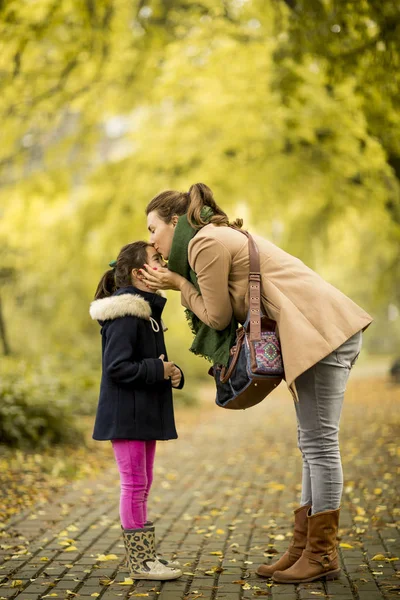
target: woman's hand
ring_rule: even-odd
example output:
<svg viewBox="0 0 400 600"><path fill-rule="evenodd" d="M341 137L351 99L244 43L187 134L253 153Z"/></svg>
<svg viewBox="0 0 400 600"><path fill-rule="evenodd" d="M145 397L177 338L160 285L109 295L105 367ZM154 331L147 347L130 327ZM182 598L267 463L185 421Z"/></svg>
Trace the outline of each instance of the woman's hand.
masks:
<svg viewBox="0 0 400 600"><path fill-rule="evenodd" d="M180 275L162 267L154 269L147 264L144 264L145 269L139 269L142 276L142 280L151 291L162 290L175 290L179 291L186 280Z"/></svg>

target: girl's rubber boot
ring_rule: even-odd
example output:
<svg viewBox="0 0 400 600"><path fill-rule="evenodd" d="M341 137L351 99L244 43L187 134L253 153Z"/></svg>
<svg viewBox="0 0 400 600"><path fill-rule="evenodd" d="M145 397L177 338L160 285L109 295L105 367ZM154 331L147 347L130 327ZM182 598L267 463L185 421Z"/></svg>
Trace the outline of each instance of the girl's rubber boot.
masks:
<svg viewBox="0 0 400 600"><path fill-rule="evenodd" d="M317 513L311 516L311 509L308 515L308 535L306 547L298 561L288 569L283 571L275 571L273 577L273 581L277 583L293 584L306 583L321 579L329 580L338 578L340 574L340 570L337 549L337 535L340 509Z"/></svg>
<svg viewBox="0 0 400 600"><path fill-rule="evenodd" d="M165 566L157 560L155 552L155 542L154 529L148 528L142 528L140 529L123 529L123 535L124 543L128 559L128 563L130 575L133 579L137 579L161 581L177 579L182 575L181 569L175 569Z"/></svg>
<svg viewBox="0 0 400 600"><path fill-rule="evenodd" d="M179 569L181 565L178 561L170 561L165 559L161 557L156 553L156 557L159 562L164 565L175 569ZM127 553L121 565L121 571L125 572L129 570L129 563L128 556ZM152 521L146 521L145 525L144 523L144 528L151 528L151 526L154 530L154 526ZM121 524L121 528L123 532L123 528Z"/></svg>
<svg viewBox="0 0 400 600"><path fill-rule="evenodd" d="M181 565L178 561L171 561L163 558L156 554L156 558L159 559L157 560L166 566L176 569L179 569ZM153 522L151 521L147 521L144 525L145 528L151 528L155 531L155 527Z"/></svg>
<svg viewBox="0 0 400 600"><path fill-rule="evenodd" d="M271 564L263 564L259 566L256 572L260 577L271 577L277 571L284 571L296 563L306 546L308 527L308 520L307 515L310 505L304 505L294 511L295 522L294 527L294 531L292 541L288 549L278 560Z"/></svg>

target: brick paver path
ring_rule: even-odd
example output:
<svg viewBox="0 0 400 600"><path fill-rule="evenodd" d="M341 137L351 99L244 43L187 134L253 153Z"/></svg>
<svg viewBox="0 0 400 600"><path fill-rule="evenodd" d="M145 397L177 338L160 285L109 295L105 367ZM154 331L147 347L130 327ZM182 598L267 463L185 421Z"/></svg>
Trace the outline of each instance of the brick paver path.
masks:
<svg viewBox="0 0 400 600"><path fill-rule="evenodd" d="M185 576L174 582L124 582L130 575L121 563L124 555L118 515L118 477L110 456L110 468L101 480L76 483L63 490L52 501L18 516L3 526L3 535L0 539L0 598L27 600L42 598L100 598L104 600L143 597L162 600L241 600L263 597L285 600L304 600L321 597L343 600L378 600L399 596L400 582L396 574L400 552L399 525L399 455L393 419L398 407L393 394L385 405L377 398L363 401L349 390L344 410L341 435L346 481L340 529L340 557L343 569L339 581L298 585L276 585L255 575L255 569L260 562L268 561L287 547L291 530L291 512L298 505L301 464L296 438L294 411L290 397L282 384L272 397L259 406L246 411L225 411L214 406L211 396L206 408L196 409L191 418L182 425L177 417L180 440L159 444L149 516L155 520L160 552L167 557L177 556L182 565Z"/></svg>

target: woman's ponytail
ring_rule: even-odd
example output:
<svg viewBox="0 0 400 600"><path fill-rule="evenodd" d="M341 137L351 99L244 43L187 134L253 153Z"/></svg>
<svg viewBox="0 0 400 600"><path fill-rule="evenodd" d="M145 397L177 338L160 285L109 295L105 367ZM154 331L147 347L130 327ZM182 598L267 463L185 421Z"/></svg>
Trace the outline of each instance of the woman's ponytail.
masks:
<svg viewBox="0 0 400 600"><path fill-rule="evenodd" d="M228 225L237 228L241 228L243 224L243 219L237 219L232 223L230 223L227 214L219 207L215 201L212 190L206 185L202 183L198 183L191 186L188 193L189 199L189 204L187 214L187 218L192 227L196 229L200 229L209 223L216 225ZM206 206L211 208L214 214L210 220L205 221L201 215L201 210Z"/></svg>
<svg viewBox="0 0 400 600"><path fill-rule="evenodd" d="M173 215L181 216L187 213L187 220L194 229L200 229L209 223L216 225L227 225L239 229L243 226L243 219L237 219L231 223L225 212L219 207L215 201L212 190L206 185L202 183L197 183L192 185L187 193L169 190L160 193L152 199L146 208L146 216L154 211L167 224L171 223ZM206 221L202 218L201 213L202 209L207 206L211 208L214 214L211 219Z"/></svg>
<svg viewBox="0 0 400 600"><path fill-rule="evenodd" d="M116 289L115 278L115 269L113 268L105 272L100 281L97 287L95 294L95 300L111 296Z"/></svg>

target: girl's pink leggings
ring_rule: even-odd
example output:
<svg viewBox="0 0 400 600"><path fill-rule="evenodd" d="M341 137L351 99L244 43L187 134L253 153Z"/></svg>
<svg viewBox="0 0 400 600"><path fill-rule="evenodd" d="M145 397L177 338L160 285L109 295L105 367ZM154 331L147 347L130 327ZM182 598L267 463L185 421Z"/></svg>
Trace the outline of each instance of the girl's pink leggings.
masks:
<svg viewBox="0 0 400 600"><path fill-rule="evenodd" d="M156 446L156 441L118 440L112 440L112 446L119 471L121 484L120 505L120 515L121 523L124 529L131 529L142 528L147 520L147 500L153 479L153 469Z"/></svg>

